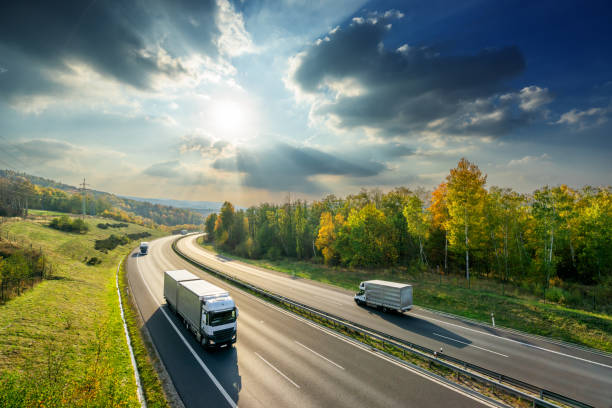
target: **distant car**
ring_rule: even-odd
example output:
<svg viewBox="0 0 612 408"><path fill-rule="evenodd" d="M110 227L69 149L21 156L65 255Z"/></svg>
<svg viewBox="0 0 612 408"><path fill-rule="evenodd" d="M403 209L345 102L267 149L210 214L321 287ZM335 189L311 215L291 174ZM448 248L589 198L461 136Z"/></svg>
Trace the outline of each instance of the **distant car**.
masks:
<svg viewBox="0 0 612 408"><path fill-rule="evenodd" d="M184 235L185 235L189 232L185 229L183 229L182 231L181 229L181 234Z"/></svg>
<svg viewBox="0 0 612 408"><path fill-rule="evenodd" d="M140 253L141 255L145 255L148 253L148 249L149 245L148 242L141 242L140 245Z"/></svg>

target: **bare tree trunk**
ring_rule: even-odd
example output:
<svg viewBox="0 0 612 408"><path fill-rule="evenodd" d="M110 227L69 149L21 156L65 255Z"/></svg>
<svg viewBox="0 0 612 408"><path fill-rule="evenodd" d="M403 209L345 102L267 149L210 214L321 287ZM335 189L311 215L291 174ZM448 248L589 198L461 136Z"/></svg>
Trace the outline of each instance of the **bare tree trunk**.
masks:
<svg viewBox="0 0 612 408"><path fill-rule="evenodd" d="M447 230L445 230L445 246L444 263L444 270L446 273L447 269L447 255L448 245Z"/></svg>
<svg viewBox="0 0 612 408"><path fill-rule="evenodd" d="M468 284L468 289L470 286L469 263L469 259L468 238L468 227L467 212L467 208L465 211L465 235L466 255L466 276Z"/></svg>

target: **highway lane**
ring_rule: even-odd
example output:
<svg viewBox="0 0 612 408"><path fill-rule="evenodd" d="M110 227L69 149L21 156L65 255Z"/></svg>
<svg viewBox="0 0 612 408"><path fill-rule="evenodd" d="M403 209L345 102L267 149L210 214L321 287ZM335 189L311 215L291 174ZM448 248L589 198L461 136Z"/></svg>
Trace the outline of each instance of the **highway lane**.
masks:
<svg viewBox="0 0 612 408"><path fill-rule="evenodd" d="M353 300L353 294L343 289L303 279L296 279L285 274L248 265L207 251L195 242L197 236L190 236L179 241L179 249L198 261L242 280L300 302L409 341L437 350L442 348L445 353L481 366L596 406L612 407L612 360L610 356L502 329L496 329L417 308L403 315L381 313L373 309L357 306Z"/></svg>
<svg viewBox="0 0 612 408"><path fill-rule="evenodd" d="M481 402L451 387L385 359L363 347L358 346L307 321L275 307L204 273L178 257L169 246L174 237L168 237L150 242L149 256L138 256L135 252L128 258L127 267L129 285L157 349L181 398L187 407L236 406L247 407L278 406L318 407L325 406L344 407L367 406L457 406L462 407L487 406ZM239 308L238 327L238 340L233 348L210 352L203 350L165 305L163 298L163 272L170 269L186 269L228 290Z"/></svg>

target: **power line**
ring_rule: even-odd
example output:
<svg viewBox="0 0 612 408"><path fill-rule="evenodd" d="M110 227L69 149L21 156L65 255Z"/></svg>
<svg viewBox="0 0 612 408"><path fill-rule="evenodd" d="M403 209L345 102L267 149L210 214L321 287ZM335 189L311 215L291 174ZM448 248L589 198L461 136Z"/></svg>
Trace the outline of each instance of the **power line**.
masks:
<svg viewBox="0 0 612 408"><path fill-rule="evenodd" d="M86 213L86 196L87 186L89 185L91 185L86 183L86 179L84 178L83 177L83 181L79 186L82 191L83 196L82 197L82 217L84 220Z"/></svg>

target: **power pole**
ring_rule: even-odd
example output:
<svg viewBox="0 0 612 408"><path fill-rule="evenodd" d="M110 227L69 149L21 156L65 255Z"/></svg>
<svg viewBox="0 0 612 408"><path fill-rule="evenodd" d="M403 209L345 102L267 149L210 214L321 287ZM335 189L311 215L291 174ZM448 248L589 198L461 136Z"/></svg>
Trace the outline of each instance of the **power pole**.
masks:
<svg viewBox="0 0 612 408"><path fill-rule="evenodd" d="M82 183L78 185L82 188L80 188L82 191L82 217L84 220L86 213L86 194L87 186L90 184L87 184L85 178L84 178Z"/></svg>

